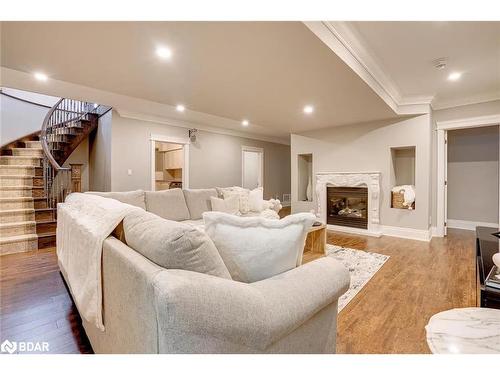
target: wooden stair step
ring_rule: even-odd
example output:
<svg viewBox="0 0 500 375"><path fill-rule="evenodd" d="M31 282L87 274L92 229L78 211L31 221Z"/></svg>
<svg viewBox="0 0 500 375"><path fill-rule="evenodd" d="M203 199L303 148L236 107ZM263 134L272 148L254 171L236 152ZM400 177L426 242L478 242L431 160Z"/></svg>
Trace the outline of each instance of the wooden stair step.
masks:
<svg viewBox="0 0 500 375"><path fill-rule="evenodd" d="M35 234L26 234L22 235L4 237L0 238L0 255L4 255L9 254L23 252L36 250L38 247L38 236Z"/></svg>
<svg viewBox="0 0 500 375"><path fill-rule="evenodd" d="M55 231L53 232L45 233L38 235L38 245L37 243L38 249L42 249L50 247L55 247L56 245L56 233Z"/></svg>
<svg viewBox="0 0 500 375"><path fill-rule="evenodd" d="M0 223L0 237L8 237L26 234L36 234L36 221L21 221L19 222Z"/></svg>
<svg viewBox="0 0 500 375"><path fill-rule="evenodd" d="M0 165L0 175L12 175L29 176L27 177L35 176L35 167L33 166L17 165Z"/></svg>
<svg viewBox="0 0 500 375"><path fill-rule="evenodd" d="M0 165L13 165L36 166L41 166L41 157L35 156L19 156L5 155L1 155L0 158Z"/></svg>
<svg viewBox="0 0 500 375"><path fill-rule="evenodd" d="M43 149L29 148L13 148L12 151L12 155L15 156L27 156L42 157L43 155Z"/></svg>
<svg viewBox="0 0 500 375"><path fill-rule="evenodd" d="M0 209L5 210L28 208L34 209L34 202L32 197L0 197Z"/></svg>
<svg viewBox="0 0 500 375"><path fill-rule="evenodd" d="M2 210L0 210L0 223L16 222L27 221L35 221L35 210L31 208L27 208L25 209Z"/></svg>
<svg viewBox="0 0 500 375"><path fill-rule="evenodd" d="M36 224L36 233L40 235L43 234L51 233L55 233L56 232L57 224L57 220L53 219L54 220L37 221Z"/></svg>
<svg viewBox="0 0 500 375"><path fill-rule="evenodd" d="M24 141L25 148L32 148L41 149L42 147L41 142L38 140L33 140L29 141Z"/></svg>

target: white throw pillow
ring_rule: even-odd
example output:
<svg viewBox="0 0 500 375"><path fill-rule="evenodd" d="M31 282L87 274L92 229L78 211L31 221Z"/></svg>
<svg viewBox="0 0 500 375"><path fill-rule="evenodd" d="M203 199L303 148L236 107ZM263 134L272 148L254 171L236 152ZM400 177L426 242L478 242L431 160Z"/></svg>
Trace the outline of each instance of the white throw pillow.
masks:
<svg viewBox="0 0 500 375"><path fill-rule="evenodd" d="M249 210L255 212L259 212L263 211L264 207L263 192L263 187L259 187L249 191Z"/></svg>
<svg viewBox="0 0 500 375"><path fill-rule="evenodd" d="M300 263L308 231L316 219L312 213L301 213L288 216L280 220L271 220L258 217L251 217L245 218L217 212L205 212L203 216L205 224L205 231L214 243L230 273L234 280L250 283L265 279L287 271L294 268Z"/></svg>
<svg viewBox="0 0 500 375"><path fill-rule="evenodd" d="M234 215L240 215L239 206L239 197L235 195L225 199L214 197L209 198L211 201L212 211L222 212Z"/></svg>
<svg viewBox="0 0 500 375"><path fill-rule="evenodd" d="M249 212L250 211L249 204L249 190L244 188L235 186L236 187L226 188L222 189L223 199L227 199L233 196L237 196L239 199L239 210L241 214L245 214Z"/></svg>

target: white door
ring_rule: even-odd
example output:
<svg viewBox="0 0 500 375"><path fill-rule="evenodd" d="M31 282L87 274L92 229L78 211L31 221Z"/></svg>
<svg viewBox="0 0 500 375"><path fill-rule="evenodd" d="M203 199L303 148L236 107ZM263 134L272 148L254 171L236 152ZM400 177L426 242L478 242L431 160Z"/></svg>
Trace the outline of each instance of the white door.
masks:
<svg viewBox="0 0 500 375"><path fill-rule="evenodd" d="M249 189L254 189L263 186L263 150L255 148L242 148L242 187Z"/></svg>

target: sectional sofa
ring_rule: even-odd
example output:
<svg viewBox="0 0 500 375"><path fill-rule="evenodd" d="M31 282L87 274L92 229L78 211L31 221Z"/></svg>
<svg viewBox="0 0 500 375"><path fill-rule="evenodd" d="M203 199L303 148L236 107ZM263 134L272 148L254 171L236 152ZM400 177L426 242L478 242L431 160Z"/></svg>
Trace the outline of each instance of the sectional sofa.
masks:
<svg viewBox="0 0 500 375"><path fill-rule="evenodd" d="M228 269L220 271L222 275L168 268L162 263L166 254L179 252L179 246L205 246L200 228L202 213L210 209L210 197L218 195L216 189L174 190L164 192L148 192L140 191L113 193L93 193L143 208L134 212L133 221L149 220L152 224L144 226L147 233L129 230L123 223L104 241L102 256L103 331L83 318L83 326L96 353L335 353L337 310L337 300L349 287L349 274L343 266L328 256L267 279L249 284L235 281L226 275ZM197 259L198 263L205 262L226 268L216 252L212 259ZM68 281L66 271L60 262L62 276ZM157 238L150 243L144 239Z"/></svg>

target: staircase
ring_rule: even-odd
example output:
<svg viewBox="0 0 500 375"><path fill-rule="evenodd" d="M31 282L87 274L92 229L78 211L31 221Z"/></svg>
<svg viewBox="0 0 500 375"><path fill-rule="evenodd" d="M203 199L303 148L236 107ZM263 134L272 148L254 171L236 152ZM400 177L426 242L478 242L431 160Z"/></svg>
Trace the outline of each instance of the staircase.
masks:
<svg viewBox="0 0 500 375"><path fill-rule="evenodd" d="M112 108L70 99L61 99L47 114L40 132L34 133L3 146L0 150L0 255L29 251L56 246L57 204L64 201L65 197L73 191L79 191L79 181L73 178L77 173L72 173L71 167L61 167L81 142L95 130L98 124L98 118Z"/></svg>
<svg viewBox="0 0 500 375"><path fill-rule="evenodd" d="M43 152L38 134L33 134L25 138L12 143L2 148L0 158L0 255L32 250L55 245L55 235L56 223L53 209L47 208L47 198L44 191L42 163L43 157Z"/></svg>

